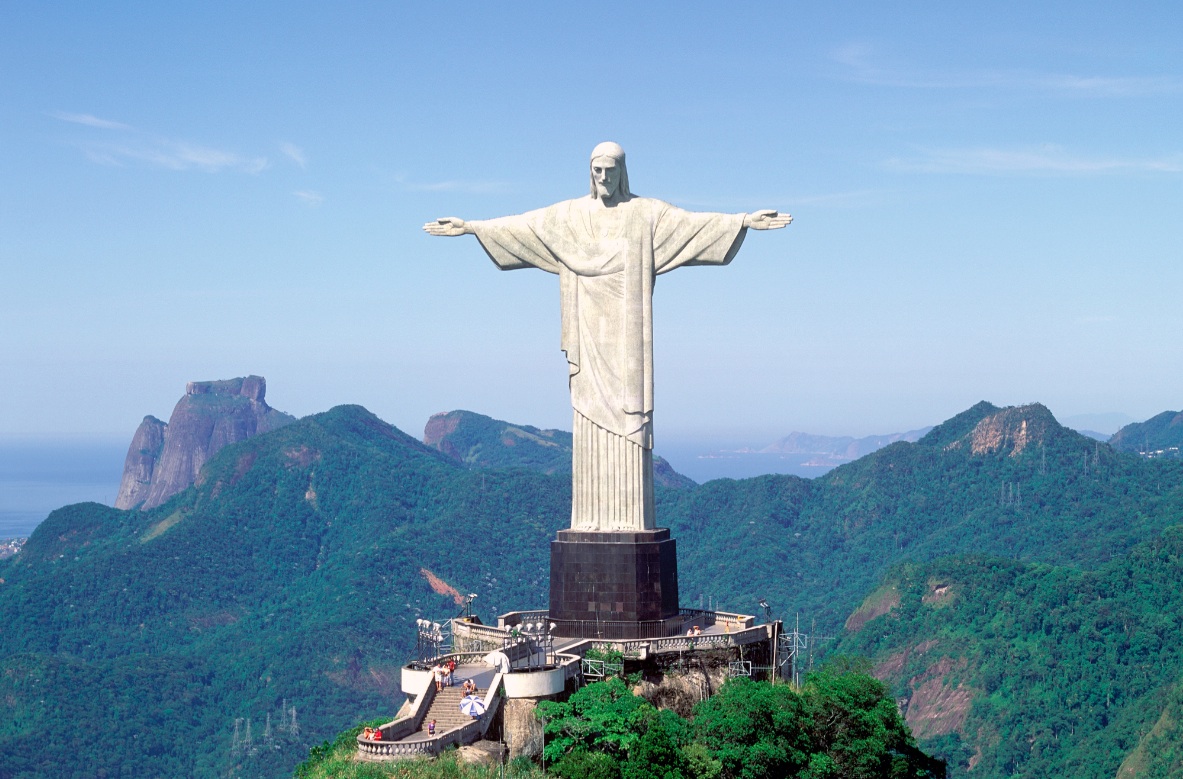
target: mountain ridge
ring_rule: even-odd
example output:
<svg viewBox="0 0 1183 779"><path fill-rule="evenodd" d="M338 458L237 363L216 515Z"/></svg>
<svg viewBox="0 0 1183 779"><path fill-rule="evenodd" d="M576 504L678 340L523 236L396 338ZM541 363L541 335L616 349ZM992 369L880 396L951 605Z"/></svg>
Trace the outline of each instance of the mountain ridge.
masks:
<svg viewBox="0 0 1183 779"><path fill-rule="evenodd" d="M139 776L285 775L309 746L363 720L391 714L398 691L398 668L414 650L415 618L445 619L458 611L446 589L476 593L483 619L510 609L545 607L549 542L570 516L570 475L519 468L471 469L356 406L341 406L224 447L209 460L195 483L152 510L126 511L85 503L57 510L35 532L26 551L0 563L0 697L22 714L0 736L0 761L42 774L71 765L79 778L107 770ZM1128 456L1059 426L1043 406L1002 408L978 404L915 443L897 442L813 480L784 476L716 480L690 489L656 489L658 519L678 541L682 605L693 606L701 596L724 609L753 613L764 596L781 617L800 610L824 632L836 631L892 566L972 551L1087 571L1160 532L1183 512L1183 464ZM294 707L299 707L302 735L253 753L234 746L234 724ZM74 710L97 725L86 745L43 737ZM187 739L135 739L136 732L182 730ZM102 687L111 678L129 692L115 700ZM435 588L423 570L447 585Z"/></svg>

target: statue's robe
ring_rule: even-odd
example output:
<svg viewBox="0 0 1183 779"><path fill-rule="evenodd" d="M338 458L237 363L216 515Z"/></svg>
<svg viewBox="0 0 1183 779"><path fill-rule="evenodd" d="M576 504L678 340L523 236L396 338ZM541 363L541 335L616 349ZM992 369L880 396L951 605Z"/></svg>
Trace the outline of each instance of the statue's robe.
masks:
<svg viewBox="0 0 1183 779"><path fill-rule="evenodd" d="M685 265L725 265L733 259L745 237L744 214L690 213L658 200L634 197L608 209L589 196L519 215L469 223L478 239L495 264L504 270L532 267L560 275L562 344L569 366L574 425L572 529L582 530L641 530L654 528L652 461L653 369L652 342L652 293L655 276Z"/></svg>

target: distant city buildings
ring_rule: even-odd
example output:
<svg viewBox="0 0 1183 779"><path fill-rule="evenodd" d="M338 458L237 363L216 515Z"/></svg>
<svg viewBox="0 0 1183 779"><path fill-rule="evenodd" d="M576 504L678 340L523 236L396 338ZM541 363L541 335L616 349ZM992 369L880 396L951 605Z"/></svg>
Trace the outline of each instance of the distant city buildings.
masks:
<svg viewBox="0 0 1183 779"><path fill-rule="evenodd" d="M1138 454L1147 459L1161 459L1165 458L1176 459L1183 457L1179 446L1166 447L1166 448L1148 451L1142 451Z"/></svg>

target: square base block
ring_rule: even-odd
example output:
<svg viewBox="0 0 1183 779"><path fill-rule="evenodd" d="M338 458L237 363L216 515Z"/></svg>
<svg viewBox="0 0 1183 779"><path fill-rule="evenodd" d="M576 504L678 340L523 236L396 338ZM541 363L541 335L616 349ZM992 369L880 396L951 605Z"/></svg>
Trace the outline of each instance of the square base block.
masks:
<svg viewBox="0 0 1183 779"><path fill-rule="evenodd" d="M615 532L591 532L560 530L551 545L550 620L556 624L555 632L560 636L615 638L663 637L680 632L676 546L667 528L649 531Z"/></svg>

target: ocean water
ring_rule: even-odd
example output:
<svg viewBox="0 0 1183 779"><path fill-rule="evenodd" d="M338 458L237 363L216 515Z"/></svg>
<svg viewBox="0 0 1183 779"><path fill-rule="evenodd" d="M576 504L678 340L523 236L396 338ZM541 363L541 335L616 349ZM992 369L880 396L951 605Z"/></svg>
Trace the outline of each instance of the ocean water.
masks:
<svg viewBox="0 0 1183 779"><path fill-rule="evenodd" d="M128 442L111 438L0 439L0 538L28 536L47 515L56 508L75 503L91 501L112 505L117 493Z"/></svg>
<svg viewBox="0 0 1183 779"><path fill-rule="evenodd" d="M719 478L743 479L769 474L784 474L812 478L823 475L841 463L837 461L818 465L819 456L809 454L777 454L736 450L746 446L753 446L751 442L700 440L676 440L663 442L655 449L655 453L665 458L675 470L701 484Z"/></svg>

